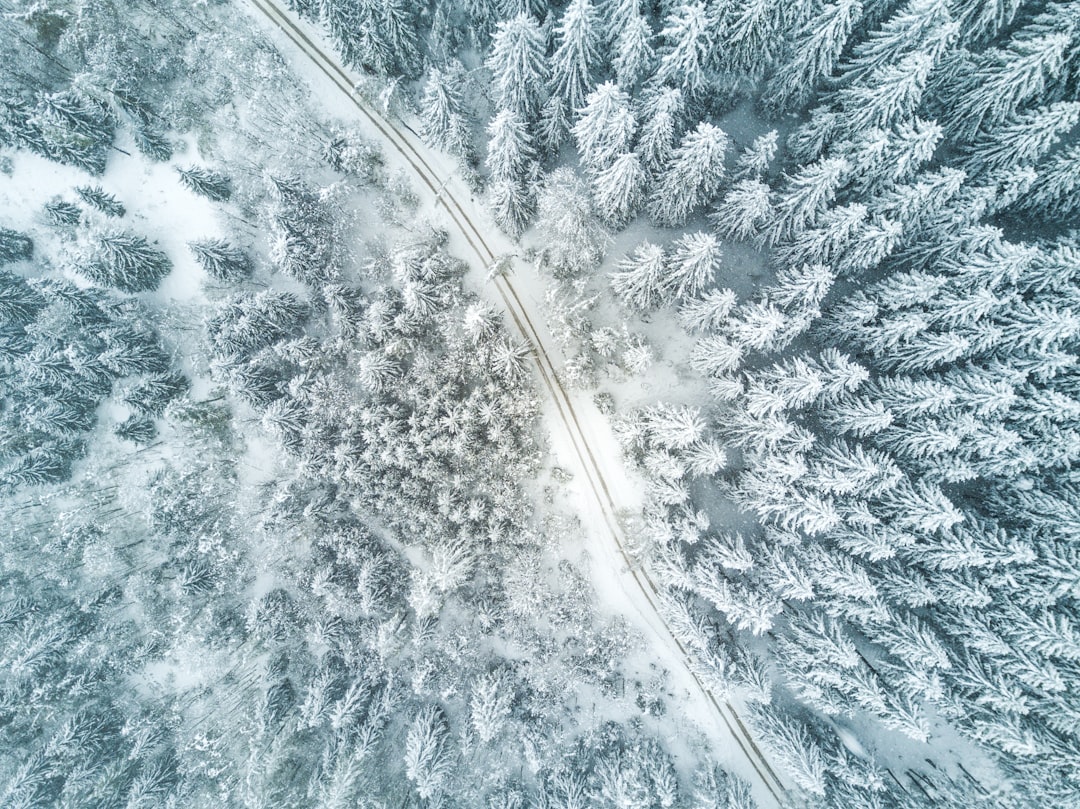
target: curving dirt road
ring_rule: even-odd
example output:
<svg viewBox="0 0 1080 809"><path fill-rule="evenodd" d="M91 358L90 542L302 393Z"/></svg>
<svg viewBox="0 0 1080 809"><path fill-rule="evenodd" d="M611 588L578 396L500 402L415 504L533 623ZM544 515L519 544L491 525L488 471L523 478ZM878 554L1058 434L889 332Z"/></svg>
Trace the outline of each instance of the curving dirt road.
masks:
<svg viewBox="0 0 1080 809"><path fill-rule="evenodd" d="M659 588L647 572L633 561L626 547L626 539L618 520L615 493L627 490L611 444L599 448L599 437L582 426L601 423L592 401L569 394L559 379L553 357L561 363L561 353L540 316L508 276L496 275L493 282L503 307L530 350L544 386L554 406L561 435L553 436L558 451L562 445L583 475L594 503L591 511L600 517L596 532L607 541L606 554L609 560L617 560L619 583L655 642L666 651L665 660L679 664L678 676L716 718L717 742L733 741L749 768L739 766L740 774L752 781L756 797L780 804L787 796L786 788L753 739L730 701L717 698L694 673L687 651L662 618L658 608ZM477 209L462 182L450 174L442 177L435 167L440 159L405 126L388 121L355 93L356 82L314 31L272 0L251 0L252 7L286 34L292 46L334 84L378 134L383 143L405 162L438 206L442 205L457 231L486 269L514 247L489 224L486 216Z"/></svg>

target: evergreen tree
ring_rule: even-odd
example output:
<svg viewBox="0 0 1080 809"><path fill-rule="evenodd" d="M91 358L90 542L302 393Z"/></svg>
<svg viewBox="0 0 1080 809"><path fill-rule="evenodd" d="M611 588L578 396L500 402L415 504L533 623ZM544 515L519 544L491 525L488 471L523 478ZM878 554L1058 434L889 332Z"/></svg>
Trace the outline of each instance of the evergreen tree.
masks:
<svg viewBox="0 0 1080 809"><path fill-rule="evenodd" d="M948 46L954 41L961 26L952 19L949 3L944 0L907 0L882 26L854 45L851 57L841 66L845 82L856 82L887 66L897 64L909 54L921 54L929 57L931 63L936 62Z"/></svg>
<svg viewBox="0 0 1080 809"><path fill-rule="evenodd" d="M156 289L160 281L172 270L172 263L166 254L150 245L144 237L118 231L102 233L88 252L79 259L75 268L95 282L131 293Z"/></svg>
<svg viewBox="0 0 1080 809"><path fill-rule="evenodd" d="M1016 204L1017 209L1028 211L1044 211L1054 216L1075 218L1080 211L1080 144L1075 144L1051 154L1037 169L1038 181L1028 194L1021 197Z"/></svg>
<svg viewBox="0 0 1080 809"><path fill-rule="evenodd" d="M570 130L570 116L566 103L560 96L550 95L541 107L538 136L538 144L543 153L550 155L555 155L564 143Z"/></svg>
<svg viewBox="0 0 1080 809"><path fill-rule="evenodd" d="M557 46L550 60L552 94L564 99L570 110L577 111L584 105L587 94L593 85L599 59L599 49L601 33L599 21L591 0L570 0L555 31Z"/></svg>
<svg viewBox="0 0 1080 809"><path fill-rule="evenodd" d="M625 152L616 156L608 167L597 173L592 180L593 196L601 216L608 222L617 227L623 225L639 211L645 201L644 188L646 180L646 174L637 155L632 152Z"/></svg>
<svg viewBox="0 0 1080 809"><path fill-rule="evenodd" d="M705 4L696 0L689 0L678 4L668 15L660 35L663 42L656 77L657 83L681 89L688 97L695 98L703 94L709 84L708 67L710 54L714 45Z"/></svg>
<svg viewBox="0 0 1080 809"><path fill-rule="evenodd" d="M839 111L832 124L842 132L855 134L872 128L887 129L896 123L908 120L913 116L921 101L933 64L931 57L924 53L912 53L895 63L887 63L873 71L865 80L852 83L837 91L836 101Z"/></svg>
<svg viewBox="0 0 1080 809"><path fill-rule="evenodd" d="M652 44L653 33L645 17L635 11L618 29L612 60L612 67L619 86L628 91L636 90L654 70L656 57Z"/></svg>
<svg viewBox="0 0 1080 809"><path fill-rule="evenodd" d="M557 169L547 176L539 195L536 227L544 245L542 256L557 275L574 276L594 270L601 262L610 237L599 223L587 189L581 179L568 169Z"/></svg>
<svg viewBox="0 0 1080 809"><path fill-rule="evenodd" d="M649 93L644 100L639 117L641 124L637 150L647 171L655 175L668 164L675 148L677 138L681 129L684 112L684 98L681 90L664 87Z"/></svg>
<svg viewBox="0 0 1080 809"><path fill-rule="evenodd" d="M1057 76L1063 68L1071 40L1069 33L1049 31L1038 35L1014 39L1004 48L994 49L979 57L968 61L943 74L943 87L937 92L938 98L948 98L948 116L941 117L946 133L960 140L970 140L980 130L1006 121L1020 110L1022 105L1041 96L1045 91L1049 80Z"/></svg>
<svg viewBox="0 0 1080 809"><path fill-rule="evenodd" d="M126 208L115 196L106 192L99 186L82 186L75 189L79 197L85 202L110 217L123 217L126 213Z"/></svg>
<svg viewBox="0 0 1080 809"><path fill-rule="evenodd" d="M29 260L32 256L34 247L33 240L28 236L17 231L5 228L0 228L0 266L19 261Z"/></svg>
<svg viewBox="0 0 1080 809"><path fill-rule="evenodd" d="M468 155L470 144L463 95L464 68L459 60L450 61L445 67L431 67L421 97L421 114L422 132L428 143L462 157Z"/></svg>
<svg viewBox="0 0 1080 809"><path fill-rule="evenodd" d="M842 158L828 158L806 166L786 182L783 190L777 197L774 207L775 214L764 233L765 240L770 243L789 238L816 221L824 211L827 204L833 200L841 183L850 169L850 164Z"/></svg>
<svg viewBox="0 0 1080 809"><path fill-rule="evenodd" d="M1074 128L1080 116L1080 102L1059 102L1016 117L1007 122L988 131L981 132L966 148L967 158L963 168L974 178L982 178L991 173L1009 171L1025 165L1034 165L1054 147L1063 133Z"/></svg>
<svg viewBox="0 0 1080 809"><path fill-rule="evenodd" d="M535 121L541 105L548 74L543 33L535 20L526 14L520 14L499 24L485 65L493 73L493 86L495 102L500 109L507 109L513 112L524 122Z"/></svg>
<svg viewBox="0 0 1080 809"><path fill-rule="evenodd" d="M645 241L619 263L617 271L610 275L612 288L626 307L645 312L661 303L666 261L663 248Z"/></svg>
<svg viewBox="0 0 1080 809"><path fill-rule="evenodd" d="M684 137L666 169L662 173L650 200L650 214L658 223L673 227L684 222L695 208L710 203L719 190L725 171L724 161L729 142L726 134L716 126L703 122Z"/></svg>
<svg viewBox="0 0 1080 809"><path fill-rule="evenodd" d="M176 168L182 184L190 190L213 201L226 201L230 199L232 191L230 179L219 172L199 166L192 166L186 169Z"/></svg>
<svg viewBox="0 0 1080 809"><path fill-rule="evenodd" d="M765 72L777 59L791 25L800 21L801 4L792 3L781 6L765 0L748 0L737 5L719 6L721 18L718 39L725 46L716 50L716 57L729 82L736 84L743 83L756 84Z"/></svg>
<svg viewBox="0 0 1080 809"><path fill-rule="evenodd" d="M669 260L664 284L669 298L682 299L700 293L720 268L722 259L722 251L718 240L709 233L690 233L677 240Z"/></svg>
<svg viewBox="0 0 1080 809"><path fill-rule="evenodd" d="M761 229L773 216L770 186L758 180L744 178L733 185L709 218L721 236L744 242L758 235Z"/></svg>
<svg viewBox="0 0 1080 809"><path fill-rule="evenodd" d="M57 198L56 198L45 204L45 212L48 220L52 225L63 226L74 225L79 223L81 216L81 209L73 203Z"/></svg>
<svg viewBox="0 0 1080 809"><path fill-rule="evenodd" d="M532 189L522 181L506 178L494 180L488 187L488 204L497 223L508 233L513 236L519 236L528 225L534 213L534 201Z"/></svg>
<svg viewBox="0 0 1080 809"><path fill-rule="evenodd" d="M415 717L410 726L405 745L405 756L406 774L413 783L420 799L427 800L436 795L449 774L451 765L451 742L447 725L442 710L433 705L421 710Z"/></svg>
<svg viewBox="0 0 1080 809"><path fill-rule="evenodd" d="M795 36L789 55L769 81L766 97L769 108L780 111L802 106L809 98L816 83L831 74L850 36L862 13L862 6L859 0L837 0L824 6L819 13L805 23Z"/></svg>
<svg viewBox="0 0 1080 809"><path fill-rule="evenodd" d="M488 125L488 143L487 166L493 178L499 181L525 182L529 177L534 157L534 152L525 123L514 110L504 109L498 112Z"/></svg>
<svg viewBox="0 0 1080 809"><path fill-rule="evenodd" d="M630 96L614 83L606 82L590 93L573 130L582 162L587 171L596 174L609 167L616 156L629 150L636 126L630 107Z"/></svg>
<svg viewBox="0 0 1080 809"><path fill-rule="evenodd" d="M778 130L772 130L754 139L752 144L743 151L737 160L733 175L736 180L747 179L760 179L769 168L776 155L778 144Z"/></svg>
<svg viewBox="0 0 1080 809"><path fill-rule="evenodd" d="M189 243L188 246L199 263L211 278L222 281L233 281L250 276L253 270L252 262L244 251L221 239L208 239Z"/></svg>
<svg viewBox="0 0 1080 809"><path fill-rule="evenodd" d="M708 332L718 330L735 306L737 299L734 293L729 289L713 289L701 297L693 297L683 303L679 310L679 319L687 330Z"/></svg>

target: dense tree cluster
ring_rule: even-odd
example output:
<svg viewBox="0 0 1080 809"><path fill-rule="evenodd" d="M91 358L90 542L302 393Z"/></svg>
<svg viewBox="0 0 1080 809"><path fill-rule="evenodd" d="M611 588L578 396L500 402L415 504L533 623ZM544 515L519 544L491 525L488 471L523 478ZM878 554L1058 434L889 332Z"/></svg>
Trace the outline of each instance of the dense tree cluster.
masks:
<svg viewBox="0 0 1080 809"><path fill-rule="evenodd" d="M171 361L154 332L145 325L141 311L107 294L78 288L60 280L26 279L7 270L0 270L0 316L3 321L0 394L4 406L0 425L0 484L7 493L21 487L65 480L71 474L71 464L85 454L87 437L99 420L98 406L111 395L118 382L133 384L124 402L137 413L159 415L164 404L182 392L182 378L171 377Z"/></svg>
<svg viewBox="0 0 1080 809"><path fill-rule="evenodd" d="M778 158L775 132L748 146L712 215L718 237L752 245L768 259L776 280L743 303L725 289L678 295L671 279L673 249L645 243L628 255L610 278L615 292L632 309L682 301L679 316L698 341L690 363L707 379L714 400L703 422L680 417L685 439L725 442L737 471L713 484L761 522L762 531L714 530L690 480L698 474L679 431L658 430L650 410L619 423L620 435L651 478L656 559L684 616L688 639L702 620L720 622L723 639L694 642L705 667L734 673L734 680L753 693L753 664L739 658L740 635L773 636L776 678L754 726L802 789L839 805L910 800L891 779L850 772L851 758L828 729L828 721L876 718L882 728L933 745L944 721L992 756L1009 791L996 798L1007 803L1071 805L1078 799L1076 706L1077 670L1076 449L1079 412L1074 379L1080 321L1076 297L1075 185L1063 178L1078 114L1075 60L1080 34L1076 3L1050 3L961 23L976 5L913 0L885 13L842 1L772 25L791 31L790 44L755 65L741 48L716 47L718 85L753 94L761 77L765 108L806 110ZM935 801L979 786L937 777L905 786ZM724 12L719 31L743 31L747 18ZM736 58L752 82L723 79Z"/></svg>

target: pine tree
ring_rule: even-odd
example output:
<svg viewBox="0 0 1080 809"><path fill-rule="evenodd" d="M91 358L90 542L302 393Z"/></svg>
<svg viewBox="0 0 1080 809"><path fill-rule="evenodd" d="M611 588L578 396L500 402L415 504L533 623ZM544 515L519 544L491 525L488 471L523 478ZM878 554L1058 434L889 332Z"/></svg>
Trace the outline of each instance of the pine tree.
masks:
<svg viewBox="0 0 1080 809"><path fill-rule="evenodd" d="M963 0L956 8L958 27L964 42L975 42L992 38L1012 22L1023 4L1020 0Z"/></svg>
<svg viewBox="0 0 1080 809"><path fill-rule="evenodd" d="M641 124L637 150L647 171L651 174L656 174L668 164L674 151L677 137L681 128L684 114L684 98L681 90L664 87L650 93L645 98L639 117Z"/></svg>
<svg viewBox="0 0 1080 809"><path fill-rule="evenodd" d="M717 39L724 45L715 52L720 66L732 82L744 81L750 84L756 84L768 68L776 61L790 26L800 21L800 4L779 5L766 0L749 0L736 6L721 7L723 16Z"/></svg>
<svg viewBox="0 0 1080 809"><path fill-rule="evenodd" d="M463 97L464 68L459 60L453 59L443 67L431 67L421 97L421 120L423 137L430 144L463 158L469 153L470 143Z"/></svg>
<svg viewBox="0 0 1080 809"><path fill-rule="evenodd" d="M713 289L701 297L693 297L683 302L679 310L679 318L683 325L688 331L709 332L719 329L735 306L737 302L736 294L728 289Z"/></svg>
<svg viewBox="0 0 1080 809"><path fill-rule="evenodd" d="M81 209L73 203L57 198L56 198L45 204L44 209L48 220L51 224L59 226L66 226L78 224L81 217Z"/></svg>
<svg viewBox="0 0 1080 809"><path fill-rule="evenodd" d="M386 72L393 72L411 78L418 73L422 62L418 47L416 25L414 20L415 8L408 0L379 0L380 10L380 21L379 30L385 42L385 48L390 57L386 67Z"/></svg>
<svg viewBox="0 0 1080 809"><path fill-rule="evenodd" d="M519 236L529 224L534 213L534 197L531 187L520 180L505 178L494 180L487 188L488 203L497 224L512 236Z"/></svg>
<svg viewBox="0 0 1080 809"><path fill-rule="evenodd" d="M489 139L488 143L487 166L493 178L498 181L524 182L530 177L534 156L534 152L525 122L517 113L509 109L504 109L499 111L489 123L487 131Z"/></svg>
<svg viewBox="0 0 1080 809"><path fill-rule="evenodd" d="M595 174L592 183L594 200L601 216L608 222L617 227L622 226L638 212L645 201L644 188L646 180L646 174L637 155L632 152L625 152L616 156L608 167Z"/></svg>
<svg viewBox="0 0 1080 809"><path fill-rule="evenodd" d="M5 228L0 228L0 266L19 261L29 260L33 256L34 243L30 237L17 231Z"/></svg>
<svg viewBox="0 0 1080 809"><path fill-rule="evenodd" d="M507 677L500 672L489 672L476 680L473 686L470 708L470 722L482 743L488 744L498 735L510 714L514 696L512 687Z"/></svg>
<svg viewBox="0 0 1080 809"><path fill-rule="evenodd" d="M783 190L777 197L774 208L775 216L764 232L764 241L772 243L789 238L816 221L824 211L827 204L832 201L850 168L850 164L842 158L827 158L804 167L795 176L788 178Z"/></svg>
<svg viewBox="0 0 1080 809"><path fill-rule="evenodd" d="M931 57L923 53L912 53L895 63L887 63L873 71L866 79L846 86L836 93L836 102L840 112L834 120L834 126L844 133L856 133L872 128L886 129L913 116L922 99L933 64Z"/></svg>
<svg viewBox="0 0 1080 809"><path fill-rule="evenodd" d="M1004 122L1019 111L1023 104L1041 97L1046 89L1048 80L1061 73L1072 38L1065 32L1049 31L1040 35L1015 39L1002 49L995 49L965 65L946 74L945 85L937 92L938 98L947 98L949 114L941 119L947 134L961 140L970 140L980 129Z"/></svg>
<svg viewBox="0 0 1080 809"><path fill-rule="evenodd" d="M586 96L593 85L599 59L600 27L597 15L591 0L570 0L555 31L555 39L558 44L551 58L551 84L553 94L563 98L570 110L577 111L584 105Z"/></svg>
<svg viewBox="0 0 1080 809"><path fill-rule="evenodd" d="M761 229L773 216L770 187L759 180L751 179L743 179L734 184L711 215L710 220L720 235L738 241L746 241L758 235Z"/></svg>
<svg viewBox="0 0 1080 809"><path fill-rule="evenodd" d="M742 152L737 160L733 176L735 180L750 179L761 179L776 156L778 145L778 132L774 129L756 138L751 145Z"/></svg>
<svg viewBox="0 0 1080 809"><path fill-rule="evenodd" d="M591 173L598 173L609 167L616 156L629 150L636 126L630 106L629 95L612 82L605 82L589 95L573 130L583 165Z"/></svg>
<svg viewBox="0 0 1080 809"><path fill-rule="evenodd" d="M126 208L115 196L106 192L99 186L80 186L75 189L77 194L82 200L103 213L107 216L119 218L126 214Z"/></svg>
<svg viewBox="0 0 1080 809"><path fill-rule="evenodd" d="M662 300L661 295L662 285L665 272L666 259L662 248L645 241L620 261L617 271L610 275L612 288L625 306L641 311L646 311L658 305Z"/></svg>
<svg viewBox="0 0 1080 809"><path fill-rule="evenodd" d="M192 166L186 169L176 168L182 184L190 190L213 201L226 201L232 196L231 181L224 175L216 171L197 166Z"/></svg>
<svg viewBox="0 0 1080 809"><path fill-rule="evenodd" d="M591 271L601 263L610 237L599 223L588 191L580 178L568 169L556 169L547 176L539 195L537 225L538 234L546 245L543 252L544 260L550 264L556 275L573 276Z"/></svg>
<svg viewBox="0 0 1080 809"><path fill-rule="evenodd" d="M156 289L160 281L172 270L172 263L166 254L150 246L144 237L122 232L106 232L100 236L90 250L76 265L77 270L99 284L114 287L122 291L134 293Z"/></svg>
<svg viewBox="0 0 1080 809"><path fill-rule="evenodd" d="M710 234L697 232L685 235L675 242L673 251L669 257L665 280L666 296L670 299L682 299L700 293L720 268L722 259L722 251L718 240Z"/></svg>
<svg viewBox="0 0 1080 809"><path fill-rule="evenodd" d="M928 56L932 63L937 61L948 46L952 44L961 26L952 19L949 3L945 0L909 0L878 29L853 46L851 57L841 67L844 82L856 82L889 65L897 64L908 54L918 53Z"/></svg>
<svg viewBox="0 0 1080 809"><path fill-rule="evenodd" d="M637 89L653 71L656 57L651 41L653 33L645 17L635 12L619 27L614 46L614 53L612 59L612 66L618 85L629 92Z"/></svg>
<svg viewBox="0 0 1080 809"><path fill-rule="evenodd" d="M536 20L526 14L520 15L499 23L486 64L493 75L494 100L499 108L512 111L523 121L530 122L535 120L539 111L545 86L548 78L548 68L545 56L544 36Z"/></svg>
<svg viewBox="0 0 1080 809"><path fill-rule="evenodd" d="M849 178L852 189L867 196L873 196L891 190L895 184L911 180L922 165L931 160L943 136L943 130L935 123L916 118L896 126L888 133L882 133L878 130L870 130L866 138L846 144L844 148L836 150L854 167Z"/></svg>
<svg viewBox="0 0 1080 809"><path fill-rule="evenodd" d="M727 135L720 128L702 121L694 130L685 136L660 177L650 200L650 215L660 224L671 226L683 224L695 208L710 203L719 190L725 171L724 161L729 142Z"/></svg>
<svg viewBox="0 0 1080 809"><path fill-rule="evenodd" d="M374 37L379 25L378 13L374 0L344 0L340 2L320 1L321 14L333 40L341 54L343 62L349 67L374 69L382 71L389 62L389 55L380 39Z"/></svg>
<svg viewBox="0 0 1080 809"><path fill-rule="evenodd" d="M221 239L208 239L195 242L189 242L188 246L201 266L212 278L222 281L232 281L250 276L253 270L252 262L244 251Z"/></svg>
<svg viewBox="0 0 1080 809"><path fill-rule="evenodd" d="M982 132L965 148L967 158L963 168L975 179L983 178L992 173L1009 171L1025 165L1034 165L1060 141L1062 134L1074 127L1080 118L1080 102L1059 102L1015 117L1004 124Z"/></svg>
<svg viewBox="0 0 1080 809"><path fill-rule="evenodd" d="M765 98L770 108L780 111L802 106L809 98L817 81L831 74L852 31L862 14L862 7L859 0L837 0L825 6L798 31L791 46L789 57L780 66L769 82Z"/></svg>
<svg viewBox="0 0 1080 809"><path fill-rule="evenodd" d="M449 732L442 711L436 706L432 705L421 710L414 718L409 728L405 746L406 775L414 783L418 796L423 800L430 799L437 794L448 774L451 766Z"/></svg>
<svg viewBox="0 0 1080 809"><path fill-rule="evenodd" d="M667 17L660 36L665 44L661 49L656 78L657 83L681 89L688 97L695 98L703 94L708 85L708 64L713 44L706 5L698 0L686 0L674 8Z"/></svg>
<svg viewBox="0 0 1080 809"><path fill-rule="evenodd" d="M37 290L20 277L6 270L0 270L0 316L7 325L24 325L32 322L40 311L47 305L47 299ZM0 230L0 244L2 241L4 232Z"/></svg>
<svg viewBox="0 0 1080 809"><path fill-rule="evenodd" d="M1027 211L1044 211L1054 216L1075 218L1080 211L1080 144L1074 144L1054 153L1037 168L1038 182L1029 193L1020 198L1016 204L1017 209Z"/></svg>

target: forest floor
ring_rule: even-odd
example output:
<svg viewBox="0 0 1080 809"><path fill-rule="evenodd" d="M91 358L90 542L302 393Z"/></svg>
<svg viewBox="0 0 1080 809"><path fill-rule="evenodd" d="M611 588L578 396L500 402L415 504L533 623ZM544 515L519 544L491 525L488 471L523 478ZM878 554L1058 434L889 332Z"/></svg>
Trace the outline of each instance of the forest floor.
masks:
<svg viewBox="0 0 1080 809"><path fill-rule="evenodd" d="M320 101L338 117L358 122L382 144L388 168L411 175L422 201L417 221L438 221L449 229L451 251L469 259L469 280L482 295L501 310L530 349L537 371L544 419L555 461L573 475L571 505L583 520L593 583L602 602L601 607L625 618L649 640L651 661L668 667L672 685L682 704L678 712L694 718L707 738L718 763L749 782L760 807L779 804L786 789L749 734L738 713L738 706L713 695L692 671L689 658L658 610L659 589L628 549L623 520L642 511L642 486L624 467L619 446L607 422L587 392L568 390L558 376L566 361L548 329L542 312L544 283L532 265L514 258L520 247L499 231L473 197L452 160L425 146L405 121L391 121L356 93L357 80L339 62L320 32L269 0L252 0L250 7L263 22L272 25L271 37ZM506 274L488 275L493 263L505 260Z"/></svg>

